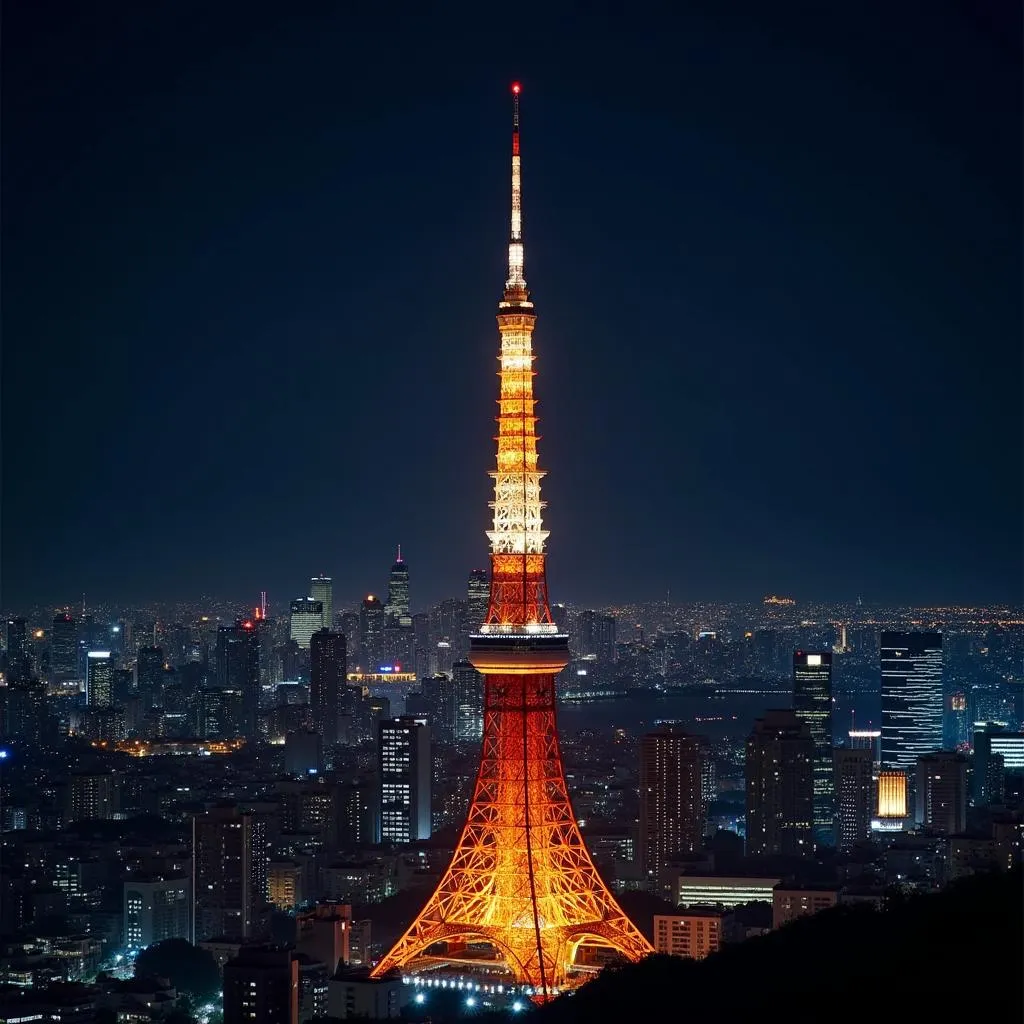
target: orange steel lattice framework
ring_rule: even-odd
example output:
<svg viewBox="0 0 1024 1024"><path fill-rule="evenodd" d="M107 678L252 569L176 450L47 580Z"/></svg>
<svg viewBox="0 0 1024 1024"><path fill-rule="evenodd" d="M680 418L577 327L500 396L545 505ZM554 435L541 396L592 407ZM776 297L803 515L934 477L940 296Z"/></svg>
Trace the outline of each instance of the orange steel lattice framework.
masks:
<svg viewBox="0 0 1024 1024"><path fill-rule="evenodd" d="M467 820L449 868L416 920L372 972L378 977L397 967L413 972L456 959L466 943L488 943L517 982L529 987L539 1001L586 979L573 969L580 945L608 947L635 961L653 950L621 909L595 868L576 822L566 786L556 723L555 677L569 661L566 635L559 633L550 613L545 575L545 532L542 527L541 472L538 468L532 340L535 318L524 278L520 199L519 84L513 86L512 210L508 278L497 316L501 336L497 466L491 474L494 482L490 604L486 619L471 641L470 661L484 676L484 731L481 761Z"/></svg>

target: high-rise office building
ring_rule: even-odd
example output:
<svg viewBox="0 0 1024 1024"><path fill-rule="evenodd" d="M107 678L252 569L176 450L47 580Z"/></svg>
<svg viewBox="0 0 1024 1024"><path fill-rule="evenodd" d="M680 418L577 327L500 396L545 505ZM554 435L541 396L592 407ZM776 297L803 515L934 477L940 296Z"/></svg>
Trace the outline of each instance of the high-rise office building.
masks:
<svg viewBox="0 0 1024 1024"><path fill-rule="evenodd" d="M310 597L303 597L292 601L290 605L290 638L301 650L308 650L310 646L310 641L313 634L323 628L323 606L321 602Z"/></svg>
<svg viewBox="0 0 1024 1024"><path fill-rule="evenodd" d="M487 570L478 568L471 571L468 578L467 595L467 622L470 632L477 631L486 618L490 599L490 577Z"/></svg>
<svg viewBox="0 0 1024 1024"><path fill-rule="evenodd" d="M259 655L259 637L252 621L237 621L234 626L219 625L217 632L217 688L226 691L233 691L242 693L242 734L250 739L258 734L260 694Z"/></svg>
<svg viewBox="0 0 1024 1024"><path fill-rule="evenodd" d="M224 965L223 1014L224 1024L299 1024L299 959L288 947L266 946L243 947L237 955Z"/></svg>
<svg viewBox="0 0 1024 1024"><path fill-rule="evenodd" d="M229 739L243 736L245 720L244 707L244 693L240 690L215 687L206 687L199 690L196 701L197 715L197 735L203 739Z"/></svg>
<svg viewBox="0 0 1024 1024"><path fill-rule="evenodd" d="M832 846L835 842L835 818L836 810L832 731L832 651L814 652L796 651L793 655L793 677L794 709L798 718L806 723L815 746L815 758L813 767L815 840L820 844Z"/></svg>
<svg viewBox="0 0 1024 1024"><path fill-rule="evenodd" d="M421 682L422 697L428 710L432 734L439 742L450 743L454 741L457 715L456 686L454 679L447 675L442 674L424 678Z"/></svg>
<svg viewBox="0 0 1024 1024"><path fill-rule="evenodd" d="M333 607L332 578L325 576L319 576L311 578L310 600L321 602L321 628L333 629Z"/></svg>
<svg viewBox="0 0 1024 1024"><path fill-rule="evenodd" d="M31 655L29 646L27 624L26 620L20 616L7 620L6 641L6 675L9 680L20 681L28 679L31 674Z"/></svg>
<svg viewBox="0 0 1024 1024"><path fill-rule="evenodd" d="M339 717L342 713L343 690L346 684L346 647L344 634L324 629L311 636L310 685L310 700L314 722L323 739L325 745L330 746L341 742L339 731Z"/></svg>
<svg viewBox="0 0 1024 1024"><path fill-rule="evenodd" d="M967 759L960 754L946 751L937 751L918 758L914 805L916 824L936 834L957 835L966 831L967 799Z"/></svg>
<svg viewBox="0 0 1024 1024"><path fill-rule="evenodd" d="M381 840L386 843L407 843L429 838L431 834L431 750L429 726L421 720L406 716L384 720L379 723L379 774L381 799Z"/></svg>
<svg viewBox="0 0 1024 1024"><path fill-rule="evenodd" d="M165 670L164 651L160 646L138 646L136 660L136 687L145 707L159 706L162 701L162 692Z"/></svg>
<svg viewBox="0 0 1024 1024"><path fill-rule="evenodd" d="M932 632L886 632L881 633L881 767L913 773L919 756L941 749L943 710L943 663L942 634Z"/></svg>
<svg viewBox="0 0 1024 1024"><path fill-rule="evenodd" d="M401 548L399 544L396 560L390 569L388 597L384 609L387 624L411 627L409 572L407 563L402 559Z"/></svg>
<svg viewBox="0 0 1024 1024"><path fill-rule="evenodd" d="M605 664L610 664L615 661L616 651L616 620L612 616L591 610L584 610L575 617L575 642L577 658L589 657Z"/></svg>
<svg viewBox="0 0 1024 1024"><path fill-rule="evenodd" d="M482 676L467 660L453 664L451 672L454 688L455 713L454 724L454 739L459 742L479 742L483 736L484 681Z"/></svg>
<svg viewBox="0 0 1024 1024"><path fill-rule="evenodd" d="M78 677L78 630L76 620L69 614L63 613L55 616L52 621L50 651L50 665L52 678L58 681L74 679Z"/></svg>
<svg viewBox="0 0 1024 1024"><path fill-rule="evenodd" d="M359 636L360 666L364 672L376 672L381 664L386 662L385 642L384 633L387 619L383 604L377 596L370 594L361 603L359 617Z"/></svg>
<svg viewBox="0 0 1024 1024"><path fill-rule="evenodd" d="M185 876L133 875L123 886L124 945L130 949L141 949L158 942L173 939L191 940L190 899L191 880Z"/></svg>
<svg viewBox="0 0 1024 1024"><path fill-rule="evenodd" d="M347 665L362 667L363 661L360 646L360 638L361 634L360 623L361 616L358 612L350 611L339 614L339 631L345 636Z"/></svg>
<svg viewBox="0 0 1024 1024"><path fill-rule="evenodd" d="M266 820L262 816L241 811L233 806L212 807L193 818L193 864L194 902L193 925L195 942L216 937L252 940L262 932L266 897L266 877L269 858Z"/></svg>
<svg viewBox="0 0 1024 1024"><path fill-rule="evenodd" d="M807 725L790 710L770 710L755 721L753 730L746 742L746 830L748 855L812 856L813 852L813 767L815 748Z"/></svg>
<svg viewBox="0 0 1024 1024"><path fill-rule="evenodd" d="M87 655L86 663L87 667L86 678L86 701L89 706L98 708L111 707L113 702L113 677L114 665L110 651L89 651Z"/></svg>
<svg viewBox="0 0 1024 1024"><path fill-rule="evenodd" d="M658 893L669 892L674 881L670 866L676 858L700 850L704 836L705 811L701 785L704 748L703 740L674 727L664 727L642 737L640 749L640 803L639 848L641 866L649 885Z"/></svg>
<svg viewBox="0 0 1024 1024"><path fill-rule="evenodd" d="M837 817L837 842L840 849L847 850L871 837L871 823L874 805L873 753L870 747L840 748L834 752Z"/></svg>

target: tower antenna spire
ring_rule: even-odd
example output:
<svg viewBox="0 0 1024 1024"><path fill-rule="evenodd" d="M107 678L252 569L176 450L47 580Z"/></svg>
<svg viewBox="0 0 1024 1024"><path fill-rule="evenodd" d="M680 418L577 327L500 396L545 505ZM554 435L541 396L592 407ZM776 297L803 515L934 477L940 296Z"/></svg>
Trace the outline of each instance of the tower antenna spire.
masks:
<svg viewBox="0 0 1024 1024"><path fill-rule="evenodd" d="M511 169L511 214L508 259L508 274L504 296L505 302L519 304L526 303L528 296L524 274L524 249L522 231L520 134L520 115L519 102L522 86L517 80L511 87L513 102L513 123Z"/></svg>

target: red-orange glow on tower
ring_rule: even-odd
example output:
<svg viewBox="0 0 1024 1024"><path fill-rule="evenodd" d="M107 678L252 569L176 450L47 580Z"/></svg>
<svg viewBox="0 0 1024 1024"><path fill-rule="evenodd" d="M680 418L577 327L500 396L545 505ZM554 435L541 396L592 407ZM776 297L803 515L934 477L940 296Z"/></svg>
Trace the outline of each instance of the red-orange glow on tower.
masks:
<svg viewBox="0 0 1024 1024"><path fill-rule="evenodd" d="M628 960L638 960L652 949L621 909L592 864L570 804L560 752L555 708L555 677L568 662L567 636L559 633L549 610L545 568L547 531L543 529L533 376L532 334L536 319L524 276L519 135L519 83L513 85L512 203L507 282L496 314L500 334L498 423L492 530L488 530L492 571L489 610L471 644L470 660L484 676L484 733L480 767L464 829L448 870L414 923L373 971L377 977L396 967L411 971L441 968L453 960L466 970L466 943L487 943L515 981L528 986L539 1000L586 980L579 952L595 946L615 949ZM498 964L475 953L472 959L492 972Z"/></svg>

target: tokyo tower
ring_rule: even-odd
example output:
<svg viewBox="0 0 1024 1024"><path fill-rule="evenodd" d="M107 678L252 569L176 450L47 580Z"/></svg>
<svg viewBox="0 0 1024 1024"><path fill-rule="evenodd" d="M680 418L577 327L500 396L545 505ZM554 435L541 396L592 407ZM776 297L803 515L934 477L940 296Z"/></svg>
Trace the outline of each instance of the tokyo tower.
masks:
<svg viewBox="0 0 1024 1024"><path fill-rule="evenodd" d="M491 587L488 616L471 639L470 660L484 678L484 731L480 766L467 819L450 866L417 918L372 973L378 977L397 967L412 972L471 962L490 972L501 960L514 981L530 988L539 1001L587 979L575 967L580 946L610 948L632 961L651 953L650 945L626 916L594 867L573 813L564 774L556 722L555 677L569 662L567 637L558 631L549 609L545 568L547 531L542 527L541 471L538 467L532 339L536 317L525 282L521 203L519 106L520 85L513 84L511 227L507 279L496 317L500 334L497 464L490 474L494 481L493 526L488 535L491 551Z"/></svg>

